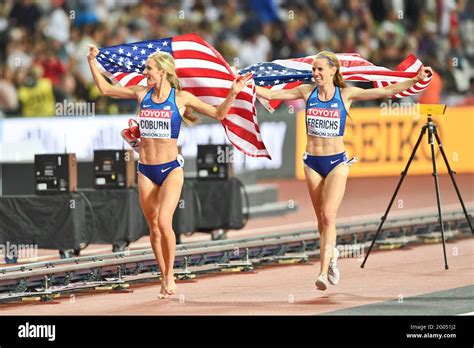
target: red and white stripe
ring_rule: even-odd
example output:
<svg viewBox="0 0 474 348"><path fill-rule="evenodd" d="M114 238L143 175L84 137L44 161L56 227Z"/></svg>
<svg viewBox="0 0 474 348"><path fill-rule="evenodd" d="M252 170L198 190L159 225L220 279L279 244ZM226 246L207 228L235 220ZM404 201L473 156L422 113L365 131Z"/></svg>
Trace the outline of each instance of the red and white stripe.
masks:
<svg viewBox="0 0 474 348"><path fill-rule="evenodd" d="M220 105L225 99L236 76L222 56L210 45L194 33L172 37L172 50L175 61L177 75L180 81L182 89L191 93L203 101L214 106ZM256 114L256 98L255 87L252 82L238 94L225 119L221 122L230 141L235 147L247 155L254 157L266 157L272 159L262 140ZM126 73L120 72L112 76L113 81L123 86L140 85L146 86L146 79L143 75L135 73Z"/></svg>
<svg viewBox="0 0 474 348"><path fill-rule="evenodd" d="M395 68L396 72L405 72L411 74L411 78L417 75L418 71L420 70L423 65L421 61L411 54L401 63ZM432 76L430 76L426 79L418 82L410 88L406 90L395 95L391 96L391 98L400 98L410 96L412 96L421 92L428 87L429 83L431 82ZM406 80L406 78L398 78L398 80L382 81L378 81L374 82L374 86L379 87L385 87L392 84Z"/></svg>
<svg viewBox="0 0 474 348"><path fill-rule="evenodd" d="M350 81L373 82L375 87L383 87L415 77L423 64L421 61L411 54L396 67L395 71L375 65L356 54L336 54L341 67L341 73L345 80ZM275 61L274 62L286 67L311 71L313 62L315 55L301 58ZM419 82L410 88L398 94L391 96L391 98L400 98L414 95L423 91L428 86L431 81L431 77ZM283 101L277 100L268 101L259 97L259 101L272 113ZM299 81L278 85L271 87L265 87L274 90L295 88L304 82Z"/></svg>

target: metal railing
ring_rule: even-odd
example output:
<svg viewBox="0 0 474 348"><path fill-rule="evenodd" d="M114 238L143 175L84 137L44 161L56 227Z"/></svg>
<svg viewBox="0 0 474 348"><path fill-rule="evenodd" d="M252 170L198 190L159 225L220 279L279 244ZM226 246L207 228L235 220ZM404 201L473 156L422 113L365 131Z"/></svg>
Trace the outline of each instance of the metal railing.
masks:
<svg viewBox="0 0 474 348"><path fill-rule="evenodd" d="M32 263L16 266L0 268L0 302L31 296L42 296L47 299L49 294L79 290L109 284L115 285L124 283L124 277L129 281L141 281L158 278L159 272L152 248L143 249L49 261ZM272 261L276 262L286 258L306 261L308 257L319 255L319 233L314 229L301 229L282 233L256 236L247 238L210 241L177 245L175 267L177 276L188 280L192 274L220 270L231 267L241 267L245 270L251 270L254 264ZM421 214L406 214L387 219L379 239L379 244L394 242L404 244L420 241L420 236L436 233L439 226L438 212L434 209ZM337 225L337 243L341 245L359 244L363 246L371 241L380 222L380 218L370 217L341 223ZM456 231L457 236L469 227L461 209L444 209L443 216L446 230ZM454 233L448 234L447 238L454 238ZM152 276L139 276L146 273ZM473 207L466 208L471 212Z"/></svg>

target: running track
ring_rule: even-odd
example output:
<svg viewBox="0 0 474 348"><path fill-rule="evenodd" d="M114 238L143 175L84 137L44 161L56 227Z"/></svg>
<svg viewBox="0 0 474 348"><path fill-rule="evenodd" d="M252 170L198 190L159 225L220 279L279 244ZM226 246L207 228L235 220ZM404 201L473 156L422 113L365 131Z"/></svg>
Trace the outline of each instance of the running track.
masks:
<svg viewBox="0 0 474 348"><path fill-rule="evenodd" d="M338 315L383 314L397 315L472 314L474 310L474 285L474 238L466 238L447 243L447 252L450 269L445 271L441 244L428 244L399 250L374 252L370 256L364 269L360 268L360 259L352 258L340 259L341 282L324 292L316 290L314 284L319 268L318 260L303 264L257 268L256 273L198 277L195 283L178 283L178 293L169 300L157 300L158 283L136 284L130 287L131 293L85 293L63 298L54 303L0 304L0 315L127 315L131 314L148 315L268 314L273 315ZM347 219L355 220L360 217L375 214L382 215L400 177L391 178L350 179L344 200L341 206L339 216L341 221ZM289 180L280 182L280 200L295 199L299 205L298 212L285 216L251 220L245 230L230 232L229 238L277 232L278 226L296 224L315 224L311 204L303 182ZM407 176L397 199L402 199L402 204L393 206L390 216L436 206L433 180L431 176ZM473 175L457 175L457 181L466 204L474 202ZM442 206L459 204L448 177L442 176L440 180ZM208 239L207 235L202 234L186 237L185 242ZM90 246L87 253L110 250L109 246ZM147 246L146 237L133 244L132 247ZM44 256L56 257L56 251L41 251Z"/></svg>

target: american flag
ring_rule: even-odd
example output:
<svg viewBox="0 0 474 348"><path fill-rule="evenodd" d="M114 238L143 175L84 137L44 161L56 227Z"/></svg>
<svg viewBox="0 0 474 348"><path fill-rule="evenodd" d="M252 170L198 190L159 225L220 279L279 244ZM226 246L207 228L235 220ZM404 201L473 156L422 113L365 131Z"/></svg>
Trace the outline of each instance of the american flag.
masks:
<svg viewBox="0 0 474 348"><path fill-rule="evenodd" d="M375 87L382 87L399 82L415 77L422 65L421 61L413 55L409 55L405 60L398 65L394 71L383 67L377 66L366 60L357 54L343 54L336 54L341 66L341 73L346 81L352 81L373 82ZM293 88L303 83L311 83L312 79L312 63L315 56L308 56L308 57L275 61L256 64L250 66L238 72L242 74L249 72L253 73L256 85L273 89L271 90ZM412 87L392 97L404 97L417 94L424 90L430 84L431 76L425 80L418 82ZM278 100L267 101L259 97L260 102L269 110L273 112L282 102Z"/></svg>
<svg viewBox="0 0 474 348"><path fill-rule="evenodd" d="M126 87L134 85L141 85L146 86L146 79L141 73L145 67L147 56L156 51L162 51L171 54L175 60L177 75L184 90L190 92L203 101L214 106L221 104L226 97L236 75L220 54L215 49L196 34L192 33L184 35L100 48L97 60L103 73L107 75L112 81ZM228 138L233 145L245 154L254 157L265 157L272 159L262 140L256 116L256 98L255 87L252 82L238 94L225 119L221 121Z"/></svg>

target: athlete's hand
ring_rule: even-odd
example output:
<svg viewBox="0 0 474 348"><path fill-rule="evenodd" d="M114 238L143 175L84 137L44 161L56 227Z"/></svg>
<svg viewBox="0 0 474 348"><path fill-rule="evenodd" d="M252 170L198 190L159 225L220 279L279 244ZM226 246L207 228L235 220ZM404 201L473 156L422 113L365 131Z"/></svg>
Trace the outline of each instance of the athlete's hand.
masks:
<svg viewBox="0 0 474 348"><path fill-rule="evenodd" d="M193 113L193 109L191 107L187 107L186 106L185 111L183 116L187 118L189 118Z"/></svg>
<svg viewBox="0 0 474 348"><path fill-rule="evenodd" d="M418 73L418 74L416 77L416 82L424 80L429 77L432 76L433 72L431 67L427 67L423 66L422 67Z"/></svg>
<svg viewBox="0 0 474 348"><path fill-rule="evenodd" d="M90 61L94 60L97 56L99 52L99 50L96 46L92 44L89 44L87 45L89 49L87 56L88 60Z"/></svg>
<svg viewBox="0 0 474 348"><path fill-rule="evenodd" d="M138 123L135 119L129 119L128 123L129 127L130 133L133 137L137 139L141 137Z"/></svg>
<svg viewBox="0 0 474 348"><path fill-rule="evenodd" d="M253 77L254 76L250 73L246 73L248 74L238 76L233 82L231 88L232 93L236 96L250 81Z"/></svg>
<svg viewBox="0 0 474 348"><path fill-rule="evenodd" d="M121 133L120 133L125 142L127 142L130 146L135 152L139 153L140 139L141 138L136 138L134 134L132 134L132 132L130 128L126 128L121 131Z"/></svg>

